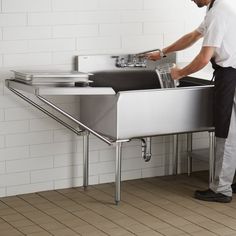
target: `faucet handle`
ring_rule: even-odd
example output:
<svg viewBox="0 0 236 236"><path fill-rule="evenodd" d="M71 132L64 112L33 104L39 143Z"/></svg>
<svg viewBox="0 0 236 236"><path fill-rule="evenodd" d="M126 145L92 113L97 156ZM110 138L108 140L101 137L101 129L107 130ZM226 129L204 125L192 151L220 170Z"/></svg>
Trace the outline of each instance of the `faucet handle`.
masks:
<svg viewBox="0 0 236 236"><path fill-rule="evenodd" d="M123 67L121 68L126 67L126 62L124 57L122 56L113 56L111 57L116 59L115 62L116 67Z"/></svg>

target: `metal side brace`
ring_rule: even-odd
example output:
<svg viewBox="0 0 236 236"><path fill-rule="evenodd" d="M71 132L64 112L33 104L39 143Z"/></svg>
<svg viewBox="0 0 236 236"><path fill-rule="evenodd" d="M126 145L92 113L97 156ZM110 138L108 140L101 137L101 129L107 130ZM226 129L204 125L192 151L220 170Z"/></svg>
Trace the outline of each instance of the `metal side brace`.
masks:
<svg viewBox="0 0 236 236"><path fill-rule="evenodd" d="M78 135L80 135L85 131L81 130L78 130L73 127L69 125L65 122L56 116L52 114L52 113L45 109L41 106L31 100L25 96L21 93L14 89L10 87L8 87L8 89L21 98L41 111L53 119L58 122L62 125L67 128L73 132Z"/></svg>

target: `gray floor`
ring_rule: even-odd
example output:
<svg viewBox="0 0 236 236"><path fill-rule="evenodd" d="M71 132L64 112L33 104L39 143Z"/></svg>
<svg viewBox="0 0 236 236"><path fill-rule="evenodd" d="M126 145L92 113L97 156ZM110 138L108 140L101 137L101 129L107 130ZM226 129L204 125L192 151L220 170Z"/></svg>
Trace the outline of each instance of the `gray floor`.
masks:
<svg viewBox="0 0 236 236"><path fill-rule="evenodd" d="M208 176L206 172L199 172L190 177L185 175L161 177L146 179L122 182L122 201L119 206L114 205L113 198L114 188L114 184L108 184L92 186L86 191L81 188L77 188L43 192L12 197L0 198L0 236L7 236L24 235L37 236L51 235L62 236L82 235L95 236L105 235L120 236L136 235L149 236L156 236L160 235L173 236L195 235L200 236L227 235L236 236L236 199L229 204L211 203L195 200L192 196L195 189L206 188Z"/></svg>

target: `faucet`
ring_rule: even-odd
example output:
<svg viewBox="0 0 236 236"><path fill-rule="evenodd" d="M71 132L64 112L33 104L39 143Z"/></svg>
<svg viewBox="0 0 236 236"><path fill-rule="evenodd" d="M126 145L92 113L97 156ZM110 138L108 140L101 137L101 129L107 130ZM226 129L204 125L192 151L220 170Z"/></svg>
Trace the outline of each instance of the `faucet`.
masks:
<svg viewBox="0 0 236 236"><path fill-rule="evenodd" d="M162 52L161 49L154 49L152 50L146 51L136 54L131 54L119 56L113 56L111 57L116 58L116 62L115 63L116 67L123 68L128 67L132 67L145 68L147 63L147 59L145 58L145 54L148 53L157 51Z"/></svg>
<svg viewBox="0 0 236 236"><path fill-rule="evenodd" d="M116 67L123 68L127 67L131 67L135 68L133 67L145 68L146 66L146 59L143 57L137 57L139 56L129 54L129 55L122 56L118 56L116 57L116 61L115 63Z"/></svg>

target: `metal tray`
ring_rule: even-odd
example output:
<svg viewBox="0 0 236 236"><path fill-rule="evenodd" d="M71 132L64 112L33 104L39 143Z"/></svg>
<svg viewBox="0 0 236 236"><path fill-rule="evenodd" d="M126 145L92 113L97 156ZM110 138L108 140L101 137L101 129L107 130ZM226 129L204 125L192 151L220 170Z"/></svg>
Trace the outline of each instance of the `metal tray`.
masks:
<svg viewBox="0 0 236 236"><path fill-rule="evenodd" d="M38 84L44 84L65 83L86 83L88 84L93 82L89 80L90 73L77 72L71 71L23 71L19 71L11 70L14 74L14 80L24 83L29 84L35 85Z"/></svg>

